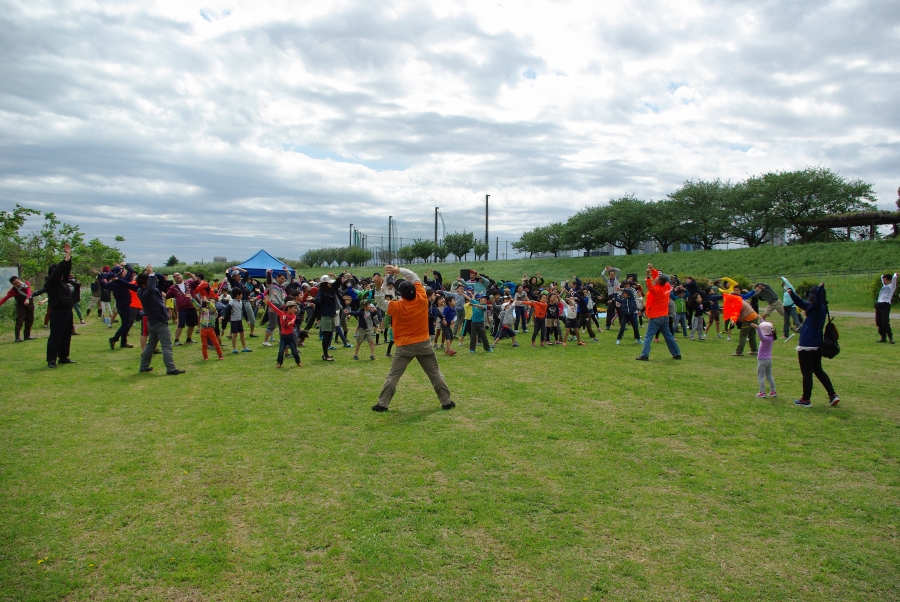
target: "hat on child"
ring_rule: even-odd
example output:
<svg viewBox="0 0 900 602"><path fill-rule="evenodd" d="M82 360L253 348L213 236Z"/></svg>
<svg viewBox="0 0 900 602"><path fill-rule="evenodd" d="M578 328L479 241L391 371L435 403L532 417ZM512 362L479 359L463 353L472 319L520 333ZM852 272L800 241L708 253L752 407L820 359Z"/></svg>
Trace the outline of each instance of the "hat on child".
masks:
<svg viewBox="0 0 900 602"><path fill-rule="evenodd" d="M285 309L298 306L298 304L294 301L289 301L284 305Z"/></svg>
<svg viewBox="0 0 900 602"><path fill-rule="evenodd" d="M772 323L768 322L763 322L759 324L759 331L763 334L767 336L771 335L774 331L774 327Z"/></svg>

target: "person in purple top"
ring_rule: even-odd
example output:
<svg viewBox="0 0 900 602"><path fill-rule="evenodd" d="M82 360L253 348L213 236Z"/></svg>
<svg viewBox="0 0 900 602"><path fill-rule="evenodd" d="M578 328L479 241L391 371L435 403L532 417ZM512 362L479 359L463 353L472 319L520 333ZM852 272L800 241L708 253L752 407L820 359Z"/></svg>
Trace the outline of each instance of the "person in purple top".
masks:
<svg viewBox="0 0 900 602"><path fill-rule="evenodd" d="M751 327L758 330L759 338L759 343L757 359L758 372L759 392L755 395L760 398L766 397L765 386L766 379L769 384L769 397L777 397L776 387L772 373L772 352L773 344L777 337L775 333L773 324L769 322L763 322L759 324L751 324Z"/></svg>

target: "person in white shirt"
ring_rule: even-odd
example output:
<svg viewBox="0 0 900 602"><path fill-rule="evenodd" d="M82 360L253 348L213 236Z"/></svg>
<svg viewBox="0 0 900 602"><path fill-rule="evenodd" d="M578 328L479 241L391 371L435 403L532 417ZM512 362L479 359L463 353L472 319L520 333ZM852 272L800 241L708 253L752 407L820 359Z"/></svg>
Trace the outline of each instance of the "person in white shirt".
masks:
<svg viewBox="0 0 900 602"><path fill-rule="evenodd" d="M875 307L876 313L875 317L880 337L879 343L891 342L889 344L894 344L890 322L890 316L891 302L896 290L898 279L898 274L894 272L893 276L886 274L882 275L882 287L879 293Z"/></svg>

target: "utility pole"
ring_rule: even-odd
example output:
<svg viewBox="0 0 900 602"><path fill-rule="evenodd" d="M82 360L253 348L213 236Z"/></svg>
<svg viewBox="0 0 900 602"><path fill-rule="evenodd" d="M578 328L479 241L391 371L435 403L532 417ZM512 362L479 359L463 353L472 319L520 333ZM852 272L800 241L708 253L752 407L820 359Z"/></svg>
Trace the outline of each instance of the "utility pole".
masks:
<svg viewBox="0 0 900 602"><path fill-rule="evenodd" d="M353 225L351 222L350 227L349 242L349 246L353 247Z"/></svg>
<svg viewBox="0 0 900 602"><path fill-rule="evenodd" d="M436 252L437 252L436 248L438 244L438 213L439 207L436 206L435 209L434 235L435 253L433 260L437 264L437 257Z"/></svg>
<svg viewBox="0 0 900 602"><path fill-rule="evenodd" d="M490 195L486 193L485 204L485 244L489 246L489 241L488 220L488 215L489 199ZM486 261L488 258L486 255Z"/></svg>
<svg viewBox="0 0 900 602"><path fill-rule="evenodd" d="M389 216L388 233L388 254L390 258L391 256L391 261L393 261L392 254L392 229L393 225L392 216Z"/></svg>

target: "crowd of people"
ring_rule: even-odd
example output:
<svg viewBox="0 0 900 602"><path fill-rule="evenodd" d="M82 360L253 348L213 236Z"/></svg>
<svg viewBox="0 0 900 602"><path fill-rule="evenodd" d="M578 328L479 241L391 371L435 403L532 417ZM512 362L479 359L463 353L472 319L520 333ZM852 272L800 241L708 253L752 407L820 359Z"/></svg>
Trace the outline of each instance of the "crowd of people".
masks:
<svg viewBox="0 0 900 602"><path fill-rule="evenodd" d="M701 343L715 330L716 338L738 337L733 356L743 356L746 346L758 361L759 397L777 396L772 370L772 345L779 337L779 328L767 319L774 312L782 317L781 339L786 342L799 333L796 349L804 387L796 405L809 407L814 375L824 385L831 407L841 401L822 366L820 348L828 309L824 282L799 294L785 277L780 279L780 293L763 281L743 290L735 280L721 276L702 291L694 278L666 275L649 264L643 280L609 265L602 271L600 287L573 276L570 280L546 283L540 274L524 274L520 282L493 279L473 270L462 270L459 277L447 281L438 270L425 270L423 281L409 270L386 265L385 272L361 279L348 271L312 279L294 275L289 268L268 270L264 279L255 279L237 265L227 270L223 278L210 282L203 273L173 273L172 279L148 266L139 271L125 263L95 269L87 315L94 309L112 333L108 340L111 349L130 349L129 335L137 322L141 351L140 372L150 372L153 354L162 354L167 375L184 373L175 366L172 347L197 343L206 361L211 350L223 361L225 342L230 337L232 354L252 353L247 339L258 338L257 325L262 329L262 347L278 346L276 368L282 368L286 352L301 367L300 350L316 325L324 362L333 362L336 345L354 349L353 361L366 346L370 361L376 360L376 346L384 344L392 366L375 411L386 410L400 376L411 359L417 359L432 381L443 408L454 407L437 364L434 348L452 357L467 339L471 355L480 347L489 354L505 338L516 348L531 328L531 346L580 345L599 342L598 334L615 330L615 345L620 345L628 329L641 350L636 360L649 361L653 342L662 337L673 360L682 358L678 339ZM71 250L67 245L65 259L51 267L43 287L33 292L29 283L13 277L11 290L0 302L16 300L16 342L31 340L35 298L46 294L48 326L47 363L50 368L75 362L69 357L75 310L81 323L80 284L72 274ZM875 308L880 342L894 344L890 323L890 306L897 287L897 274L886 274Z"/></svg>

